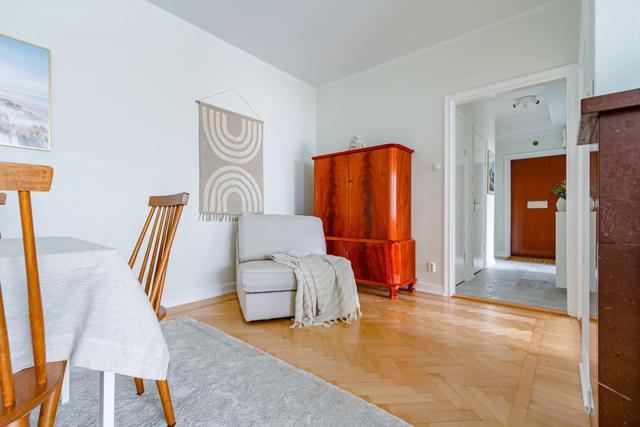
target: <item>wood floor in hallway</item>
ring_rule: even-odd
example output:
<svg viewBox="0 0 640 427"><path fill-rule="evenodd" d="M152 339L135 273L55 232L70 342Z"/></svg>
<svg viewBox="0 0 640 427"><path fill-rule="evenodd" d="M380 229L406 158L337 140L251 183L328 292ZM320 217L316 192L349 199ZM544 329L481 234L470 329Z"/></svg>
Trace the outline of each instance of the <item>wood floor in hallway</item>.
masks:
<svg viewBox="0 0 640 427"><path fill-rule="evenodd" d="M414 425L439 427L504 426L585 426L597 424L595 417L590 418L583 412L579 373L580 346L578 321L565 316L419 294L415 297L404 294L395 302L376 294L360 292L364 319L351 325L338 324L330 328L290 329L290 319L246 323L243 319L234 294L169 309L168 319L188 316L218 328L299 368L307 371L390 412Z"/></svg>

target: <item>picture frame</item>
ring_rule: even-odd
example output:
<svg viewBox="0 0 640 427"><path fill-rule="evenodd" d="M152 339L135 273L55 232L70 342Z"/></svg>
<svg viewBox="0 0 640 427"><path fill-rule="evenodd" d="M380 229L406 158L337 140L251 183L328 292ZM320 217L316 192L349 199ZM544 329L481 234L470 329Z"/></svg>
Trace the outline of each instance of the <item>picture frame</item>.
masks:
<svg viewBox="0 0 640 427"><path fill-rule="evenodd" d="M487 150L487 194L495 195L495 171L496 167L495 158L495 153L490 150Z"/></svg>
<svg viewBox="0 0 640 427"><path fill-rule="evenodd" d="M51 151L51 51L46 48L0 33L0 145L34 150Z"/></svg>

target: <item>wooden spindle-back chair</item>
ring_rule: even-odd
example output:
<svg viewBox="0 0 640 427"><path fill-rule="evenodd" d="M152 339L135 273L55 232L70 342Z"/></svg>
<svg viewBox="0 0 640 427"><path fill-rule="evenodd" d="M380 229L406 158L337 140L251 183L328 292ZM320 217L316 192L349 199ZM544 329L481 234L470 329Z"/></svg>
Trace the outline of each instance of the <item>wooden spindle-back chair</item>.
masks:
<svg viewBox="0 0 640 427"><path fill-rule="evenodd" d="M29 415L32 410L41 405L38 426L53 426L62 386L62 382L66 366L66 361L46 363L45 328L41 297L31 202L31 191L49 191L52 179L53 168L42 166L0 162L0 190L18 192L25 262L29 318L34 366L13 374L7 328L1 291L0 295L0 387L2 394L2 406L0 416L0 425L29 426Z"/></svg>
<svg viewBox="0 0 640 427"><path fill-rule="evenodd" d="M175 195L161 196L150 196L149 201L150 210L129 261L130 267L136 272L136 262L143 246L145 246L137 277L146 294L149 296L150 302L159 320L163 320L166 315L166 309L161 305L161 301L164 288L170 253L183 208L188 204L189 193L180 193ZM175 425L175 420L167 381L156 381L168 425ZM144 393L144 384L142 379L135 378L136 391L140 395Z"/></svg>

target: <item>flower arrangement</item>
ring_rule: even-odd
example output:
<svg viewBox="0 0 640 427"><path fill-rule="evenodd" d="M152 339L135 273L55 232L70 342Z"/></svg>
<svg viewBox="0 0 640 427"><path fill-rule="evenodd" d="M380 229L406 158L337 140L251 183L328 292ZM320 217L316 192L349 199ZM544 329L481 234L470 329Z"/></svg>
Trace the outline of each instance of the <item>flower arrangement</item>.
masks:
<svg viewBox="0 0 640 427"><path fill-rule="evenodd" d="M566 179L560 183L552 187L551 192L562 199L566 199Z"/></svg>

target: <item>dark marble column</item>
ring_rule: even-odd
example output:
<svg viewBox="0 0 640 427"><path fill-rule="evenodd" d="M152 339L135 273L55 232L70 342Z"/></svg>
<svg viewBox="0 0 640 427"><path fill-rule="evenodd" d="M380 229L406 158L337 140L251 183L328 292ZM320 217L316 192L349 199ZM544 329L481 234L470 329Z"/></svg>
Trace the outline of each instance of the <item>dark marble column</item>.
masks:
<svg viewBox="0 0 640 427"><path fill-rule="evenodd" d="M599 293L598 316L598 409L600 426L640 426L640 89L585 99L582 103L583 120L587 114L592 125L592 136L599 144L599 195L600 199L598 245Z"/></svg>

